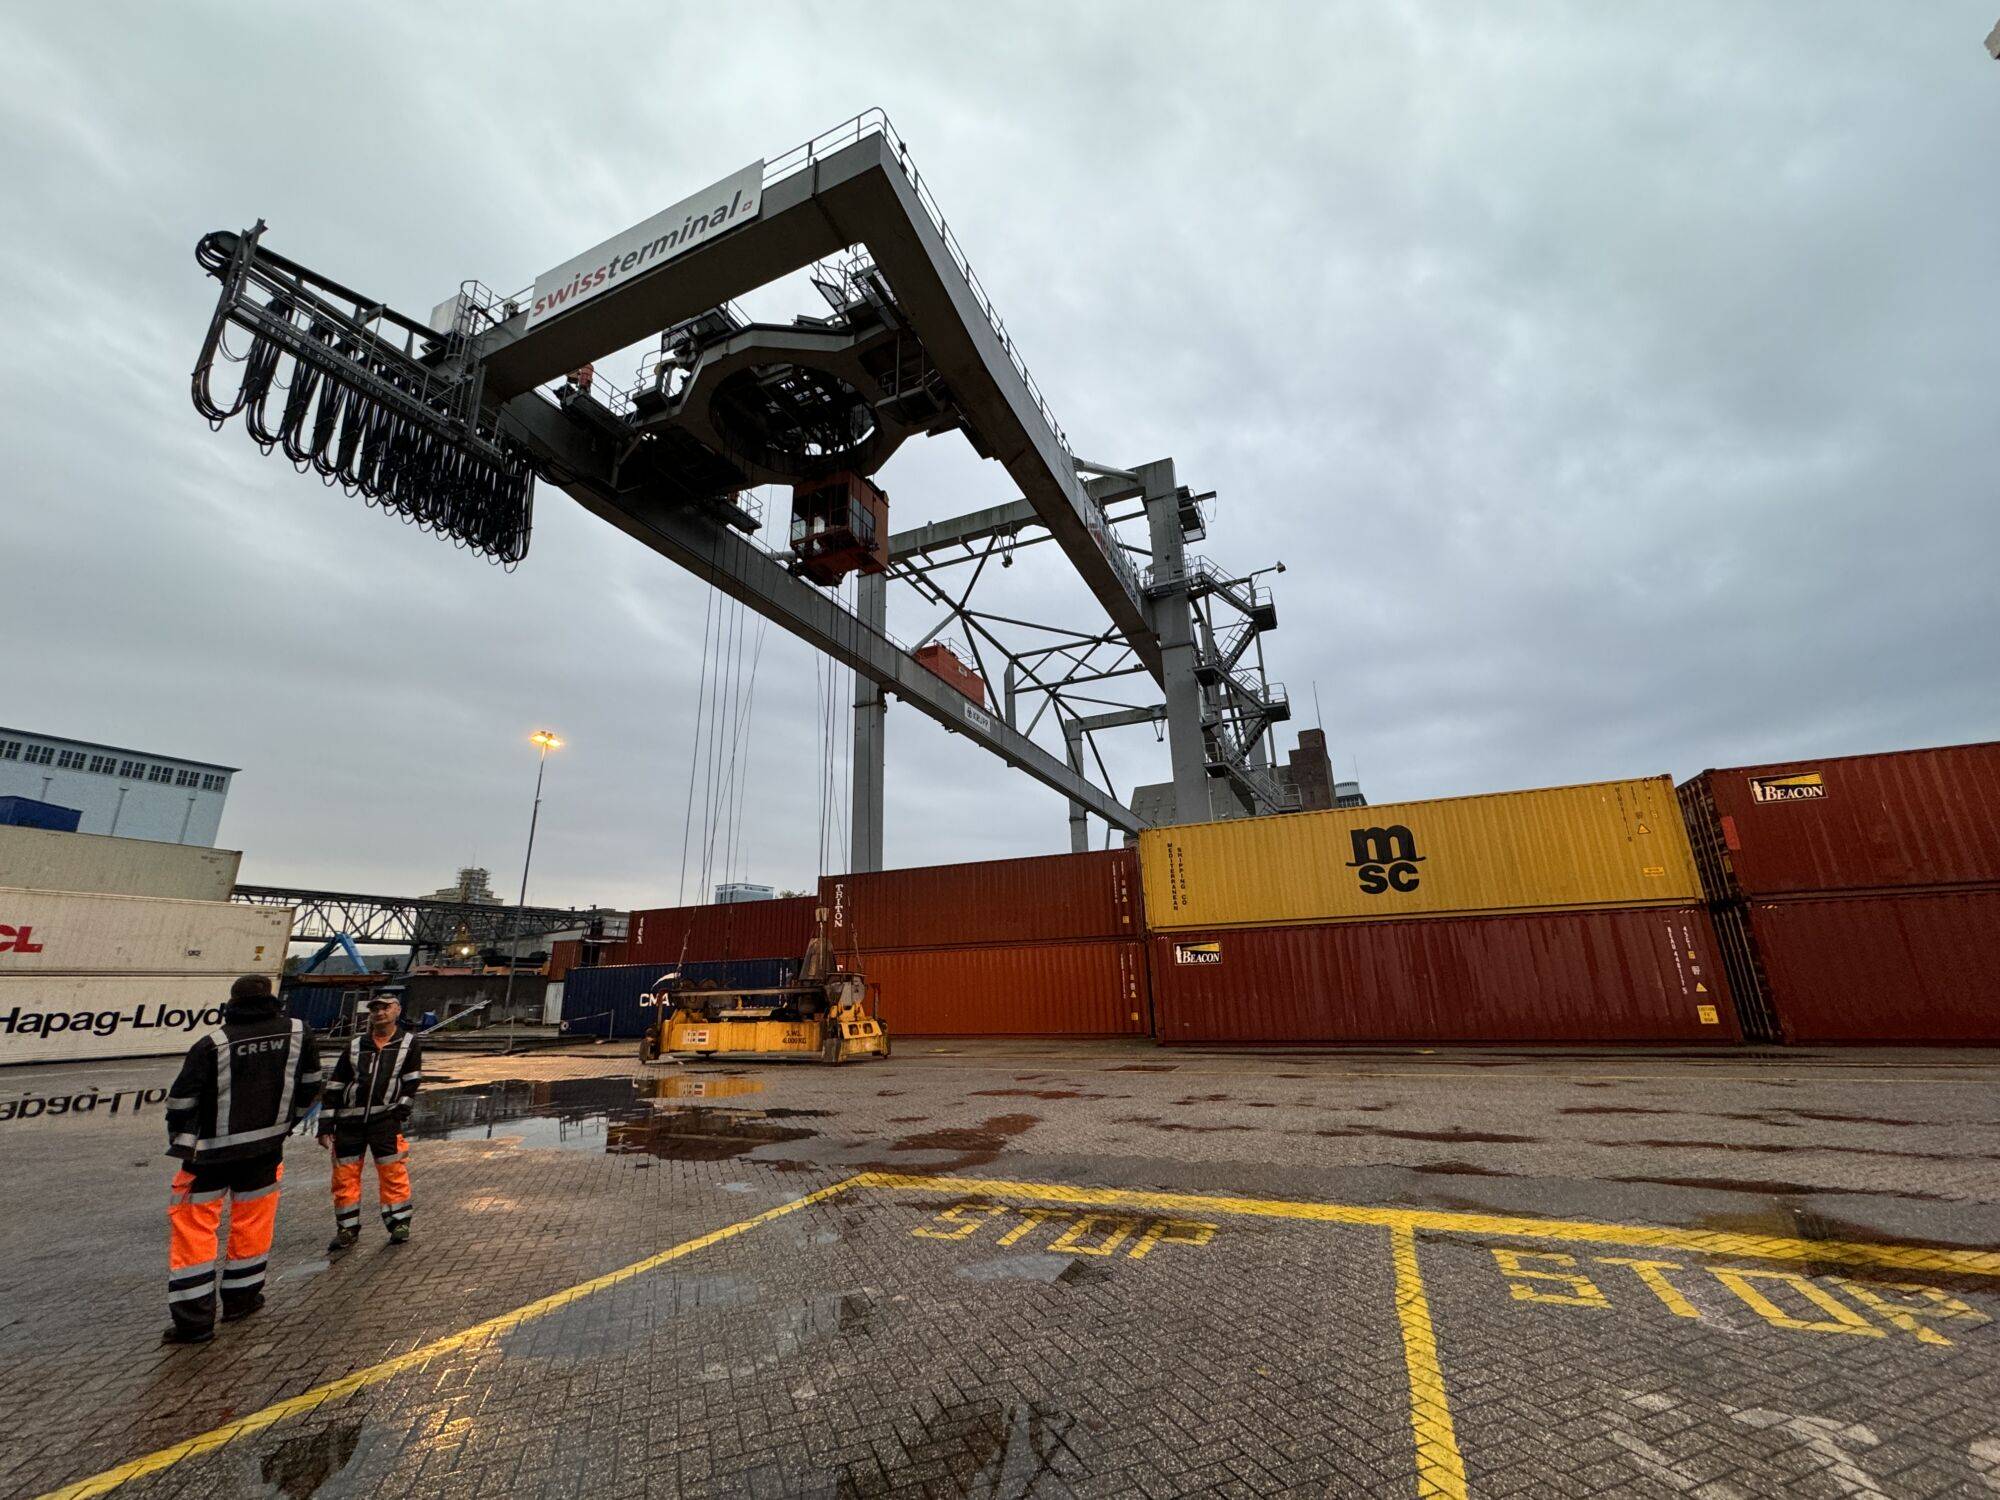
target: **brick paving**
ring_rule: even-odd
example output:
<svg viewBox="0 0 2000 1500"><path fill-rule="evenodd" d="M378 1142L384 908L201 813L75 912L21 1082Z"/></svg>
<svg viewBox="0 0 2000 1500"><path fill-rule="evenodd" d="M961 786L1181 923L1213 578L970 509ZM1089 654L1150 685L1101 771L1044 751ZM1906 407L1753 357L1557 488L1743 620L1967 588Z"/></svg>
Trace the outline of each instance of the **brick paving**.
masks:
<svg viewBox="0 0 2000 1500"><path fill-rule="evenodd" d="M851 1187L500 1331L456 1344L122 1485L129 1495L1418 1494L1420 1462L1388 1234L1382 1227L1187 1206L1214 1195L1458 1215L1416 1236L1459 1465L1471 1495L2000 1495L2000 1277L1853 1265L1838 1244L2000 1248L2000 1056L1974 1053L1359 1053L1246 1056L1105 1044L903 1044L890 1062L852 1066L644 1070L612 1047L522 1058L437 1057L414 1154L416 1240L392 1249L368 1217L360 1249L329 1267L326 1160L305 1140L292 1143L267 1311L199 1349L161 1349L164 1060L0 1074L0 1268L1 1495L35 1495L182 1441L860 1174L951 1175L952 1184ZM1477 1227L1497 1215L1664 1226L1829 1245L1825 1261L1499 1236ZM1165 1194L1096 1207L979 1182Z"/></svg>

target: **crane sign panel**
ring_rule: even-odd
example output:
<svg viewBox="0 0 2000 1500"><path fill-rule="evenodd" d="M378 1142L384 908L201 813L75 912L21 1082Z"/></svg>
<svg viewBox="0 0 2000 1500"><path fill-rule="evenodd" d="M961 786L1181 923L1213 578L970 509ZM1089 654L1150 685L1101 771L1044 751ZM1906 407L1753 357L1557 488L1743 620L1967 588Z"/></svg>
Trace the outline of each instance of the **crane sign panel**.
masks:
<svg viewBox="0 0 2000 1500"><path fill-rule="evenodd" d="M759 212L764 163L761 158L712 186L675 204L536 278L527 323L531 328L548 317L576 306L627 276L665 262L735 226L755 218Z"/></svg>

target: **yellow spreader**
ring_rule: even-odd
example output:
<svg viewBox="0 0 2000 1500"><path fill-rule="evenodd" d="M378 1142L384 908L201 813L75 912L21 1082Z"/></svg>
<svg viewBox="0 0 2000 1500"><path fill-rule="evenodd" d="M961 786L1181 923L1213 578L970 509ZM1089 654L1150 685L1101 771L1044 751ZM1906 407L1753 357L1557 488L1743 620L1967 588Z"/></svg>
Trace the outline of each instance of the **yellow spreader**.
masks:
<svg viewBox="0 0 2000 1500"><path fill-rule="evenodd" d="M684 987L677 972L665 976L644 1003L657 1013L639 1042L642 1061L655 1062L664 1057L754 1061L795 1060L835 1063L891 1055L886 1025L867 1008L867 984L863 974L830 968L829 950L822 936L809 949L798 984L788 987L733 990Z"/></svg>

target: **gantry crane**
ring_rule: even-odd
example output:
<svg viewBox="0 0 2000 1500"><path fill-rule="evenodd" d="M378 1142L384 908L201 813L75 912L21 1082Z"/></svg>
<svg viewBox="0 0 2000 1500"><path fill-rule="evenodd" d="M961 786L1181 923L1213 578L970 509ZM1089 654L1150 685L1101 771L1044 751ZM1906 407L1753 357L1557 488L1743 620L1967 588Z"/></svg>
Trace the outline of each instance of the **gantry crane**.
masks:
<svg viewBox="0 0 2000 1500"><path fill-rule="evenodd" d="M1117 724L1164 722L1172 763L1172 801L1158 821L1192 821L1222 810L1252 815L1284 809L1291 795L1270 767L1269 732L1289 708L1263 676L1261 635L1277 622L1268 593L1186 551L1205 532L1208 499L1178 483L1171 459L1118 468L1075 455L899 137L875 110L774 159L755 162L501 297L472 280L420 322L271 251L263 228L206 235L197 257L223 288L193 379L194 404L216 426L240 414L254 439L386 509L509 567L527 555L537 478L856 672L851 868L882 865L883 710L894 697L1067 796L1076 847L1091 816L1130 834L1147 820L1087 773L1081 747ZM894 533L875 473L908 438L956 432L1008 471L1020 500ZM972 605L989 560L1049 540L1058 546L1109 622L1081 629L1010 619ZM928 637L910 651L887 632L887 583L901 581L968 635L968 662ZM826 309L780 325L749 320L734 299L805 269ZM766 544L750 490L787 486L793 506L781 541ZM1148 679L1163 702L1137 705L1095 696L1122 678ZM629 386L606 379L600 362L643 343L647 351ZM226 397L213 384L218 359L239 359L243 378ZM854 577L854 609L829 591ZM1032 737L1044 725L1063 742L1055 752ZM1143 542L1118 530L1143 521Z"/></svg>

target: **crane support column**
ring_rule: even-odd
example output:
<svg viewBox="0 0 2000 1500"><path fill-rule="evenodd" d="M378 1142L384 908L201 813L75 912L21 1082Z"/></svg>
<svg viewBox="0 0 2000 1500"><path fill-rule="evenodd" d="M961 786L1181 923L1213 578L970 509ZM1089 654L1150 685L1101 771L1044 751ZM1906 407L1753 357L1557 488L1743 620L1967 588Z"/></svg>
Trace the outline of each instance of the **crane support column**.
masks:
<svg viewBox="0 0 2000 1500"><path fill-rule="evenodd" d="M1173 461L1167 458L1139 466L1136 471L1143 483L1153 557L1149 594L1154 627L1160 646L1176 819L1180 823L1206 821L1211 817L1202 716L1202 690L1195 673L1197 655L1186 570L1185 540L1180 521Z"/></svg>
<svg viewBox="0 0 2000 1500"><path fill-rule="evenodd" d="M857 874L883 869L886 699L880 683L857 672L854 709L851 802L851 871ZM862 623L878 633L886 634L887 574L861 575L857 578L856 609Z"/></svg>

